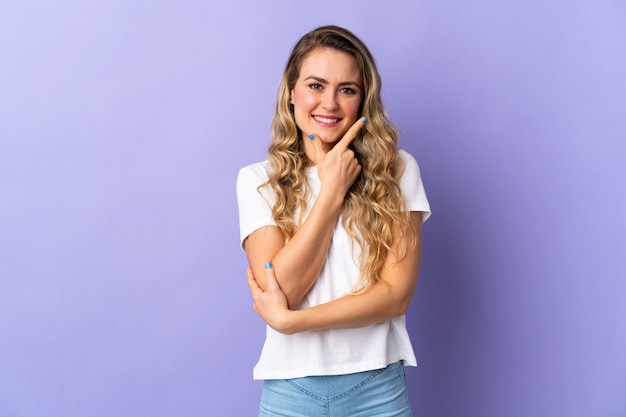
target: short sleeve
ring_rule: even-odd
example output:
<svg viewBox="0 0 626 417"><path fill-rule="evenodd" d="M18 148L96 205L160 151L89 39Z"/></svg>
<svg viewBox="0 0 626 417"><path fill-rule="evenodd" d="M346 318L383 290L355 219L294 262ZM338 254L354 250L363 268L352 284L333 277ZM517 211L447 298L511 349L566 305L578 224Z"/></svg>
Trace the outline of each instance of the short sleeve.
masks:
<svg viewBox="0 0 626 417"><path fill-rule="evenodd" d="M240 243L243 245L244 240L253 232L262 227L276 224L273 219L271 214L274 199L271 196L267 188L257 188L267 180L268 174L266 163L258 163L242 168L239 172L236 185L239 215L240 235Z"/></svg>
<svg viewBox="0 0 626 417"><path fill-rule="evenodd" d="M401 149L399 155L405 165L403 174L400 181L400 188L406 200L409 210L422 212L422 222L424 222L431 216L431 211L424 187L421 177L420 169L417 162L414 157L407 152Z"/></svg>

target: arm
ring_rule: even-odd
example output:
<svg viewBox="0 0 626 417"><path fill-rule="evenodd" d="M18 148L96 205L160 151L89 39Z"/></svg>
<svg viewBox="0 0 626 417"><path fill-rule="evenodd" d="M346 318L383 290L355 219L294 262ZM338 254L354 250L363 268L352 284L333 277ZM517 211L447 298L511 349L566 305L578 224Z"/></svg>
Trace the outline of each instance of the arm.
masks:
<svg viewBox="0 0 626 417"><path fill-rule="evenodd" d="M364 120L358 120L331 151L325 152L319 139L313 139L312 143L315 151L314 157L321 183L320 192L306 219L291 240L286 245L284 237L277 226L267 226L252 232L244 242L244 246L252 272L258 278L257 282L260 288L267 290L267 281L263 271L265 263L270 260L273 264L275 276L286 297L289 307L295 306L310 289L315 282L325 261L334 229L336 225L346 193L357 177L361 168L353 153L348 146L363 125Z"/></svg>
<svg viewBox="0 0 626 417"><path fill-rule="evenodd" d="M258 286L253 275L248 270L248 281L255 301L254 309L270 326L281 333L290 334L304 331L339 328L357 327L381 322L406 313L417 282L421 251L421 213L412 211L411 216L417 232L415 244L407 240L407 252L404 258L397 260L393 254L389 255L381 274L384 282L372 285L366 291L340 298L308 309L292 311L288 309L280 286L273 277L272 269L266 269L267 291L263 292ZM394 234L399 235L397 229Z"/></svg>
<svg viewBox="0 0 626 417"><path fill-rule="evenodd" d="M244 241L244 246L250 266L255 275L260 278L256 281L261 288L267 289L267 282L263 269L265 264L269 259L273 263L275 275L288 301L290 307L294 307L309 290L316 280L325 261L334 228L337 221L341 205L331 199L319 195L306 220L291 240L286 245L282 234L277 226L267 226L255 231Z"/></svg>

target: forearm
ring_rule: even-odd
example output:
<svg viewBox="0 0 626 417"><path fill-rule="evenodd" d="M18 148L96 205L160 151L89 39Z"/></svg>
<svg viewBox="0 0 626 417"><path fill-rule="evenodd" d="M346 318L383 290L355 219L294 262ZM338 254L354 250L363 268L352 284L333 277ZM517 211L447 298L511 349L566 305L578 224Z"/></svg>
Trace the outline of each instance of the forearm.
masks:
<svg viewBox="0 0 626 417"><path fill-rule="evenodd" d="M408 308L412 294L400 294L384 284L375 284L367 292L353 295L348 295L332 301L302 310L286 311L284 315L276 325L278 331L287 334L291 334L306 331L340 328L351 328L380 323L405 314Z"/></svg>
<svg viewBox="0 0 626 417"><path fill-rule="evenodd" d="M330 194L321 192L311 209L306 219L293 237L285 244L282 235L272 237L267 235L268 231L251 235L245 245L250 265L258 279L259 286L263 289L267 288L263 272L265 262L271 261L274 266L277 280L286 297L291 308L296 305L309 290L315 282L324 264L328 250L341 208L342 200Z"/></svg>
<svg viewBox="0 0 626 417"><path fill-rule="evenodd" d="M411 213L412 219L415 227L416 237L412 239L406 236L407 250L400 258L396 258L396 252L392 251L388 256L380 276L381 280L360 292L342 297L332 301L302 310L290 311L280 311L279 315L275 316L275 323L269 323L279 331L290 334L305 331L338 328L358 327L382 322L406 313L417 284L421 253L421 216L417 213Z"/></svg>

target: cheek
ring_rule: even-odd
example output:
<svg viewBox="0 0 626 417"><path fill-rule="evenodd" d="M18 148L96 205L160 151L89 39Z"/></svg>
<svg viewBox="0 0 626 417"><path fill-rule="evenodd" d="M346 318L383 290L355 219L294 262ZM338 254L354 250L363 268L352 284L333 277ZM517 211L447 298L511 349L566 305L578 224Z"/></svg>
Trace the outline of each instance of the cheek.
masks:
<svg viewBox="0 0 626 417"><path fill-rule="evenodd" d="M297 126L302 130L306 130L309 118L309 114L316 106L313 99L310 94L308 94L305 92L296 90L293 95L294 115L295 121Z"/></svg>
<svg viewBox="0 0 626 417"><path fill-rule="evenodd" d="M298 109L306 111L307 110L314 108L317 104L315 96L306 92L299 91L294 93L294 106Z"/></svg>
<svg viewBox="0 0 626 417"><path fill-rule="evenodd" d="M360 104L361 100L359 99L357 100L351 100L347 102L344 108L344 110L347 116L356 120L359 116L358 111L359 113Z"/></svg>

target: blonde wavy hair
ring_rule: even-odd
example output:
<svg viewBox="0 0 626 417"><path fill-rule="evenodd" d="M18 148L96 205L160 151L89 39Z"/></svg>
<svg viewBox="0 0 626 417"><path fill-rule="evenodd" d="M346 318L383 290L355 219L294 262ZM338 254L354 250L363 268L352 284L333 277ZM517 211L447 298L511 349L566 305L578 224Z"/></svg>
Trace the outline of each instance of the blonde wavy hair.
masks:
<svg viewBox="0 0 626 417"><path fill-rule="evenodd" d="M299 76L303 60L314 50L321 48L329 48L349 54L355 59L361 73L364 93L360 107L360 115L367 117L367 122L350 146L363 169L344 199L342 210L342 224L352 240L357 242L361 249L360 269L362 276L361 289L381 281L380 274L388 254L392 251L393 238L392 226L397 225L402 234L409 233L415 239L415 232L399 183L404 167L398 153L399 133L389 120L381 99L381 79L372 56L363 42L348 30L335 26L322 26L304 35L295 45L291 52L280 84L275 113L272 123L272 141L268 151L268 158L272 168L268 181L259 187L270 186L276 198L271 212L287 243L294 235L302 223L307 209L306 199L309 192L306 174L306 169L311 163L305 154L302 133L296 124L290 101L290 94ZM401 244L396 254L397 260L406 256L406 245Z"/></svg>

